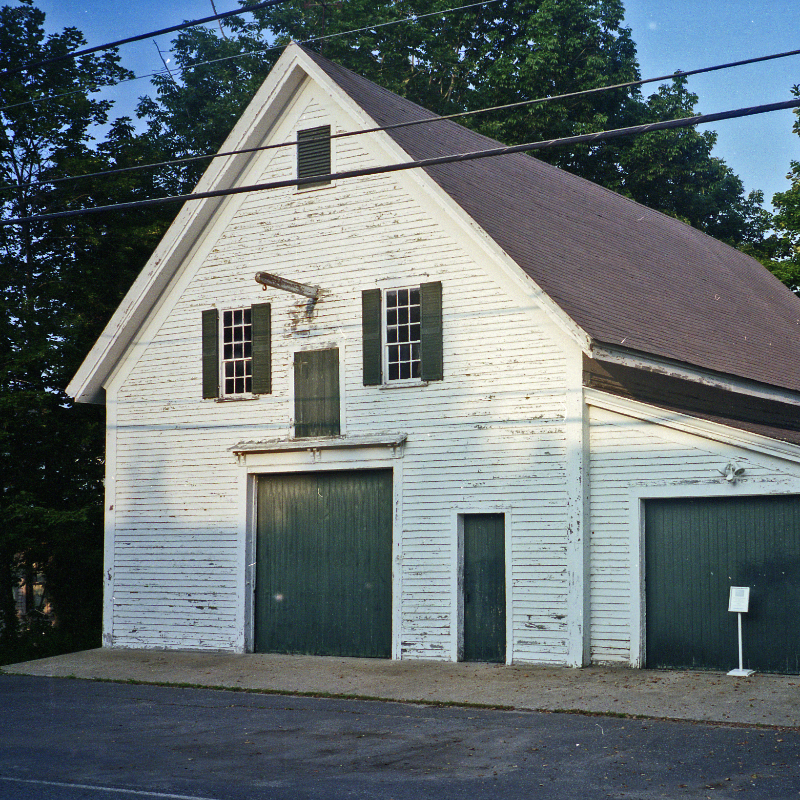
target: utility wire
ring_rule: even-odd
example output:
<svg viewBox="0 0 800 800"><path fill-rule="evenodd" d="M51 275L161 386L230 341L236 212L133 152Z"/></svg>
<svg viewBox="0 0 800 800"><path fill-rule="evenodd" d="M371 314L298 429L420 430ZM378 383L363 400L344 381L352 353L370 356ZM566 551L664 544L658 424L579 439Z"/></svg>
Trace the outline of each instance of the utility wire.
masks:
<svg viewBox="0 0 800 800"><path fill-rule="evenodd" d="M470 4L389 21L371 26L334 33L299 41L298 44L307 44L402 23L415 21L433 16L441 16L454 12L491 4L500 0L483 0ZM283 44L261 49L254 50L191 64L189 68L193 69L199 67L244 57L261 55L286 48ZM33 99L0 107L0 111L7 110L27 105L34 105L85 91L85 89L77 89L48 97ZM155 72L123 79L114 84L103 88L112 89L125 83L165 75L167 70L160 70Z"/></svg>
<svg viewBox="0 0 800 800"><path fill-rule="evenodd" d="M376 167L365 168L303 178L288 179L252 185L107 205L5 220L0 220L0 226L58 219L117 210L127 210L163 204L222 197L238 194L318 183L324 181L341 180L469 161L486 158L540 150L556 146L598 142L625 136L636 135L662 130L691 127L695 125L800 107L800 98L792 100L716 113L700 115L556 139L437 157Z"/></svg>
<svg viewBox="0 0 800 800"><path fill-rule="evenodd" d="M563 94L499 105L439 116L433 116L426 118L389 125L331 134L329 139L337 139L462 118L479 114L530 106L558 100L572 99L614 90L628 88L679 77L715 71L800 54L799 49L796 50L701 68L689 71L681 71L658 77L592 88ZM134 171L186 164L198 161L253 153L288 147L296 147L296 142L282 142L257 147L203 154L162 161L58 178L21 185L8 185L0 187L0 191L8 189L24 189L76 180L115 175Z"/></svg>
<svg viewBox="0 0 800 800"><path fill-rule="evenodd" d="M158 30L118 40L114 42L86 48L46 59L36 62L32 62L0 71L0 77L14 74L21 71L30 70L61 61L104 50L110 49L125 44L150 38L204 24L232 16L253 12L268 7L287 2L287 0L264 0L264 2L196 20L179 24Z"/></svg>

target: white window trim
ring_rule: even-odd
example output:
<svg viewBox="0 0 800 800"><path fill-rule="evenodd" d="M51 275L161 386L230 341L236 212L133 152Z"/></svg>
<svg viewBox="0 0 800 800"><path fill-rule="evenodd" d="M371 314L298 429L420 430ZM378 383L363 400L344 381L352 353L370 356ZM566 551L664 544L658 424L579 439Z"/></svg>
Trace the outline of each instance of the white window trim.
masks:
<svg viewBox="0 0 800 800"><path fill-rule="evenodd" d="M218 365L219 377L219 397L216 398L217 402L227 402L258 399L259 395L255 395L251 392L234 393L228 394L225 390L225 366L226 360L224 356L224 316L226 312L233 312L238 311L251 310L252 305L220 309L218 315L218 345L219 361ZM251 355L249 359L251 366L251 388L252 386L252 316L251 319Z"/></svg>
<svg viewBox="0 0 800 800"><path fill-rule="evenodd" d="M421 284L388 286L381 289L381 361L382 379L381 388L388 389L422 386L427 385L429 381L425 381L420 377L389 379L389 373L388 346L389 346L387 330L388 329L387 316L388 308L386 298L387 293L413 289L420 290ZM421 325L422 321L420 312L420 338L418 342L420 349L420 372L422 367L421 357L422 337Z"/></svg>

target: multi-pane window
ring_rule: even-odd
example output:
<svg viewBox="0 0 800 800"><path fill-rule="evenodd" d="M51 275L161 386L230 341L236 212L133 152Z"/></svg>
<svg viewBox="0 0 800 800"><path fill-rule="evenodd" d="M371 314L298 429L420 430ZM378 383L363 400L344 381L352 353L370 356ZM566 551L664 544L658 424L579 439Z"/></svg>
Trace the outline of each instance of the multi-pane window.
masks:
<svg viewBox="0 0 800 800"><path fill-rule="evenodd" d="M251 308L224 311L222 315L222 371L224 396L252 393L252 337Z"/></svg>
<svg viewBox="0 0 800 800"><path fill-rule="evenodd" d="M386 374L389 381L420 378L421 305L420 301L419 287L385 291L385 342Z"/></svg>

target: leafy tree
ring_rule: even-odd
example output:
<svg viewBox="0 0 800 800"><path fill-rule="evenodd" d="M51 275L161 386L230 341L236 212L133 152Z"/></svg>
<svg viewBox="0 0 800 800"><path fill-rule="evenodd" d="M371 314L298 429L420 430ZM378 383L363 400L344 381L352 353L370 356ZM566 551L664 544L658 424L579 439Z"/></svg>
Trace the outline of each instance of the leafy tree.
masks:
<svg viewBox="0 0 800 800"><path fill-rule="evenodd" d="M126 217L81 217L0 227L0 518L0 658L23 657L98 643L102 585L102 459L104 435L102 408L72 405L63 390L164 227L164 221L142 214ZM5 219L64 209L77 209L151 192L147 179L137 178L134 185L123 176L110 183L58 183L57 176L83 174L153 155L124 119L112 125L107 141L97 148L92 141L92 130L107 123L111 102L90 98L91 93L128 75L113 52L62 61L5 76L0 86L0 212ZM46 36L43 13L28 0L18 0L18 5L0 7L0 69L9 69L73 51L86 43L74 27ZM31 616L20 629L11 598L12 586L20 575L30 577L43 571L55 622ZM24 103L35 98L35 107Z"/></svg>
<svg viewBox="0 0 800 800"><path fill-rule="evenodd" d="M787 177L791 183L789 190L775 194L772 201L775 212L773 219L774 232L762 242L752 249L752 253L795 293L800 295L800 161L793 160ZM794 109L797 119L793 126L794 132L800 135L800 109ZM800 85L795 85L792 90L795 97L800 97Z"/></svg>
<svg viewBox="0 0 800 800"><path fill-rule="evenodd" d="M208 28L183 31L175 40L173 53L181 83L166 74L156 77L157 98L143 98L138 112L150 120L152 135L170 139L174 155L208 152L218 147L278 57L281 45L293 40L306 41L322 34L327 37L307 44L334 61L435 112L444 114L511 102L639 77L630 30L621 26L622 6L618 0L597 3L583 0L505 0L447 15L436 14L452 5L442 0L354 1L330 7L298 0L226 22L231 34L221 37ZM464 122L487 134L511 143L567 135L613 124L628 124L639 94L620 91L585 100L555 103L468 118ZM596 178L610 170L604 150L586 148L573 152L552 150L548 154L559 164ZM197 179L197 168L186 175L187 182ZM411 16L413 21L383 26ZM257 56L235 57L244 53L261 53Z"/></svg>
<svg viewBox="0 0 800 800"><path fill-rule="evenodd" d="M713 236L734 245L753 244L760 242L771 223L770 215L761 206L763 194L757 191L745 195L742 182L722 160L711 154L718 135L712 131L701 132L693 128L665 130L633 137L620 155L620 167L617 183L608 186L648 206L679 218ZM650 96L639 123L692 116L696 114L697 95L688 91L685 78L678 77Z"/></svg>

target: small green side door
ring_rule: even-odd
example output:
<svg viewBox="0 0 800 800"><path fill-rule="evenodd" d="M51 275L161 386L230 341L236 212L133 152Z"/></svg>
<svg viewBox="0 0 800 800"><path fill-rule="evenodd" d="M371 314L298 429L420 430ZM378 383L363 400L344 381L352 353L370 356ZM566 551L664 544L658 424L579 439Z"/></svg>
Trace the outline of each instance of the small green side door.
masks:
<svg viewBox="0 0 800 800"><path fill-rule="evenodd" d="M258 481L256 578L255 595L255 651L267 652L386 658L391 657L391 636L392 470L354 470L261 476Z"/></svg>
<svg viewBox="0 0 800 800"><path fill-rule="evenodd" d="M463 519L463 660L504 663L506 659L506 602L505 579L505 520L503 514L465 514Z"/></svg>

